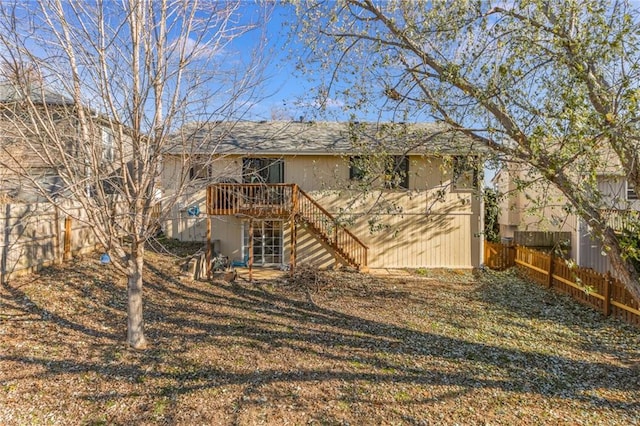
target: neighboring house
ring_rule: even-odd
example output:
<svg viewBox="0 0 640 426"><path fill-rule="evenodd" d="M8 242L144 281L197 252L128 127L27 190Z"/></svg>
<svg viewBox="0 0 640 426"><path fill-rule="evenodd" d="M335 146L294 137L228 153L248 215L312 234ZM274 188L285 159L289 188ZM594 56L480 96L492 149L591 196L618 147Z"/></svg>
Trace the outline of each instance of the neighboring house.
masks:
<svg viewBox="0 0 640 426"><path fill-rule="evenodd" d="M566 206L567 200L552 184L543 180L526 165L515 163L509 163L498 171L492 180L493 184L499 196L499 215L500 235L503 240L511 240L517 232L575 232L577 216L567 214ZM572 240L570 245L572 248L576 246L577 240Z"/></svg>
<svg viewBox="0 0 640 426"><path fill-rule="evenodd" d="M64 193L65 185L63 177L65 173L77 176L85 176L87 182L102 178L104 182L113 183L112 177L118 166L114 161L118 149L130 150L129 138L125 128L87 109L89 130L85 136L79 129L78 112L74 101L63 95L42 87L41 84L18 85L9 81L0 82L0 197L1 201L26 202L43 201L43 192L55 197ZM123 143L116 143L117 134L123 135Z"/></svg>
<svg viewBox="0 0 640 426"><path fill-rule="evenodd" d="M234 124L213 123L180 130L181 142L164 154L163 191L176 193L189 179L193 190L178 206L163 226L168 237L204 241L207 233L205 187L213 184L210 194L211 236L217 251L232 258L244 260L248 257L252 231L254 265L309 264L320 267L331 267L343 264L364 268L473 268L483 263L483 202L480 193L483 149L443 124L392 124L308 122L239 122ZM290 252L295 245L295 256Z"/></svg>
<svg viewBox="0 0 640 426"><path fill-rule="evenodd" d="M576 262L578 266L592 268L602 273L609 271L609 260L601 243L593 238L589 226L575 214L569 212L566 197L550 183L546 183L536 173L532 173L530 167L511 163L500 170L493 179L493 183L499 193L504 195L500 203L500 213L499 218L500 234L503 239L512 239L517 231L529 233L548 232L569 232L571 236L567 255ZM598 189L603 196L603 203L611 228L622 230L624 216L640 211L640 202L634 190L630 187L620 169L612 161L608 167L597 174ZM526 189L518 189L524 185Z"/></svg>

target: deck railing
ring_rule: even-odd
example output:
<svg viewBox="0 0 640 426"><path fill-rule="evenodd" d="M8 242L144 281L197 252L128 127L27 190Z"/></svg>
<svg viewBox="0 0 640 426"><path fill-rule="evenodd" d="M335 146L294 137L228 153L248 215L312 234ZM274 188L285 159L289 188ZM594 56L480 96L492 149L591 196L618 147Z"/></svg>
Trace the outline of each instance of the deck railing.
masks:
<svg viewBox="0 0 640 426"><path fill-rule="evenodd" d="M601 211L606 221L606 225L617 232L622 232L623 230L634 231L640 230L640 211L634 210L624 210L609 209Z"/></svg>
<svg viewBox="0 0 640 426"><path fill-rule="evenodd" d="M352 233L337 221L337 219L295 184L254 184L218 183L209 186L207 194L207 215L234 215L258 218L281 217L293 216L295 220L303 222L309 226L319 238L332 247L335 252L350 264L361 269L366 267L368 248Z"/></svg>
<svg viewBox="0 0 640 426"><path fill-rule="evenodd" d="M207 214L212 215L244 215L252 217L264 217L268 216L279 217L291 213L293 184L251 184L219 183L208 187L208 199Z"/></svg>
<svg viewBox="0 0 640 426"><path fill-rule="evenodd" d="M330 245L343 257L353 265L359 268L366 267L367 263L367 255L368 247L363 243L351 232L346 228L338 223L335 217L332 215L305 192L298 188L294 188L299 192L297 210L299 218L303 220L317 232Z"/></svg>

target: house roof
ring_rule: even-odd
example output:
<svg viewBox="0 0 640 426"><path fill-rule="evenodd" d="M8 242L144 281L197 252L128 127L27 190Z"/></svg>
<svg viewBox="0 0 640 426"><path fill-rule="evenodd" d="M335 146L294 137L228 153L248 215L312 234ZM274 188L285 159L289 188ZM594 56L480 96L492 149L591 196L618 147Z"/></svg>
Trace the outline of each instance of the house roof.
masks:
<svg viewBox="0 0 640 426"><path fill-rule="evenodd" d="M60 105L73 105L75 101L61 94L34 84L30 84L27 90L11 82L6 81L4 82L0 82L0 103L10 103L20 101L25 98L25 92L28 92L31 99L35 104Z"/></svg>
<svg viewBox="0 0 640 426"><path fill-rule="evenodd" d="M166 152L172 154L214 154L306 155L333 154L360 154L370 152L383 152L393 154L463 154L486 152L486 147L448 126L442 123L428 123L412 124L390 123L326 122L300 122L264 121L260 122L242 121L233 123L222 122L202 123L195 123L187 125L173 135L171 147Z"/></svg>

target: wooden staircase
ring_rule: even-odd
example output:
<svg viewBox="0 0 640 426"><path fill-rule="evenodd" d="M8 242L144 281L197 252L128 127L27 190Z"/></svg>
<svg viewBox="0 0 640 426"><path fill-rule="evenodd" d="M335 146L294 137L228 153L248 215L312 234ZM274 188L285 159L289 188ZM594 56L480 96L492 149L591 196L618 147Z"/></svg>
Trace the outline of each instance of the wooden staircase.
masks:
<svg viewBox="0 0 640 426"><path fill-rule="evenodd" d="M298 197L293 197L298 200L294 205L295 218L298 222L302 222L306 224L308 229L312 230L317 237L332 248L335 253L352 266L364 271L367 267L367 254L368 248L352 233L345 227L338 222L335 217L328 212L315 200L302 190L296 186L294 189L294 194L297 192Z"/></svg>
<svg viewBox="0 0 640 426"><path fill-rule="evenodd" d="M348 264L360 270L367 270L367 246L363 243L315 200L295 184L249 184L219 183L208 186L207 191L207 215L233 215L254 218L291 218L295 226L303 224L309 230L320 240L330 247L332 251ZM296 237L294 231L292 237L294 248Z"/></svg>

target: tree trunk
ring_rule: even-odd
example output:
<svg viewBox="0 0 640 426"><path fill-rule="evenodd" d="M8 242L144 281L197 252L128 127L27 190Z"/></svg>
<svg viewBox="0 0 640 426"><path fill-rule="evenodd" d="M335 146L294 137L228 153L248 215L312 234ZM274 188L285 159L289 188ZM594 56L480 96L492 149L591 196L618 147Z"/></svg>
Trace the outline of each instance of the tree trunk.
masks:
<svg viewBox="0 0 640 426"><path fill-rule="evenodd" d="M143 294L142 296L143 283L144 246L134 243L131 252L131 264L130 273L128 279L128 305L127 340L129 345L136 350L142 350L147 348L147 342L144 333L143 306Z"/></svg>
<svg viewBox="0 0 640 426"><path fill-rule="evenodd" d="M610 227L604 230L604 240L606 245L611 248L608 254L611 268L615 272L615 276L633 296L636 300L640 302L640 275L629 259L624 259L618 238Z"/></svg>

